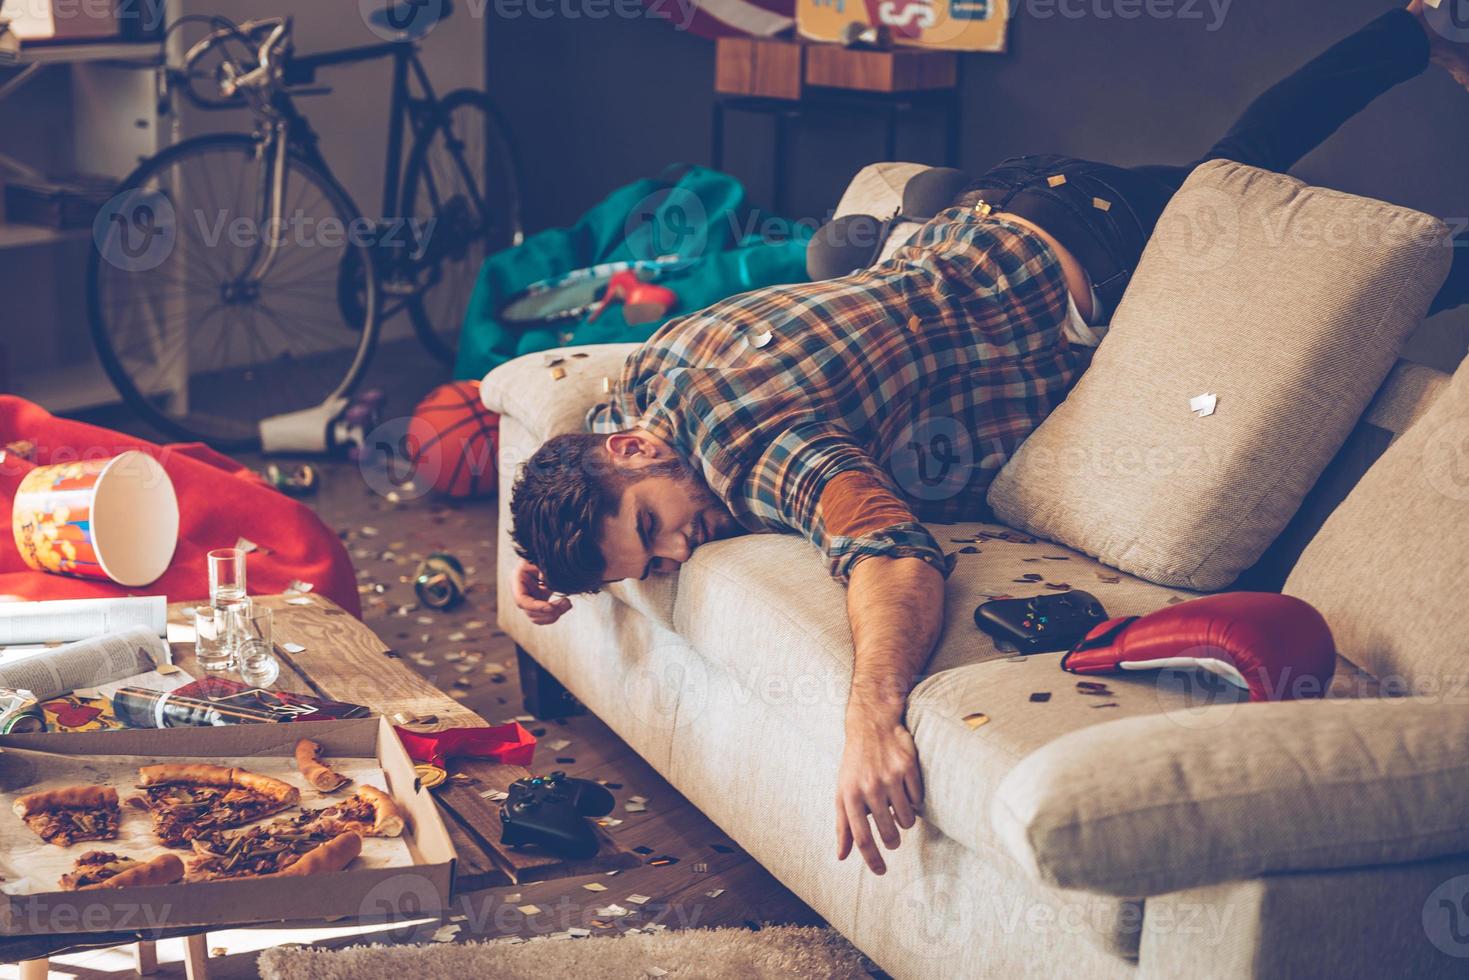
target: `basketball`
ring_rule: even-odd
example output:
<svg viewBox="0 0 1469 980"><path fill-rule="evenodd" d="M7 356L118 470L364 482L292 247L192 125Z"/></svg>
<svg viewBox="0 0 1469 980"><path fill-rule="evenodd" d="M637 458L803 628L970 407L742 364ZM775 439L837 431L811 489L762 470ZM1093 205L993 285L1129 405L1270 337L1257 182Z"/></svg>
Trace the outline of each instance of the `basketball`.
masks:
<svg viewBox="0 0 1469 980"><path fill-rule="evenodd" d="M414 470L414 479L450 497L465 498L493 495L497 486L498 416L482 406L478 381L458 381L435 388L416 406L407 447Z"/></svg>

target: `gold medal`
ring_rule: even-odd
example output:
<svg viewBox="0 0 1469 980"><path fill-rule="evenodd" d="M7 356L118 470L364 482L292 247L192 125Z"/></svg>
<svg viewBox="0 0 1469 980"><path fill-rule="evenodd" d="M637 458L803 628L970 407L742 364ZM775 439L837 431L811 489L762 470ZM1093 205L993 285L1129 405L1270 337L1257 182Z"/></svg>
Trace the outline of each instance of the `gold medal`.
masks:
<svg viewBox="0 0 1469 980"><path fill-rule="evenodd" d="M419 784L424 788L433 789L446 782L448 775L444 769L430 764L419 764L414 767Z"/></svg>

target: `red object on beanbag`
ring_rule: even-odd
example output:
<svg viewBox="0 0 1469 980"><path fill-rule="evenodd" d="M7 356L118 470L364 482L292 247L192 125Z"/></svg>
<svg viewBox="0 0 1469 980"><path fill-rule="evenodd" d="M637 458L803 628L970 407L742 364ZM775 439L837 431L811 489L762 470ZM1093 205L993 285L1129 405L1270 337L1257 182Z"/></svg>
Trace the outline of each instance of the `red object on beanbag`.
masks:
<svg viewBox="0 0 1469 980"><path fill-rule="evenodd" d="M1235 592L1208 596L1167 607L1141 617L1119 617L1097 625L1062 659L1061 668L1076 674L1098 674L1169 668L1197 668L1213 673L1250 692L1251 702L1323 697L1336 668L1336 651L1329 627L1318 611L1301 599L1277 593Z"/></svg>
<svg viewBox="0 0 1469 980"><path fill-rule="evenodd" d="M205 555L211 549L234 546L243 536L261 547L247 558L249 592L260 596L284 592L294 579L304 582L354 615L362 614L354 570L340 539L307 507L270 487L247 468L201 444L157 445L100 427L58 418L36 405L14 396L0 396L0 448L17 441L35 444L30 462L9 451L0 460L0 492L4 499L0 547L0 597L32 600L165 594L171 602L207 599L208 577ZM24 475L37 465L111 456L138 449L154 457L165 468L177 492L181 520L177 547L168 570L155 583L137 588L35 571L24 565L8 525L16 491Z"/></svg>
<svg viewBox="0 0 1469 980"><path fill-rule="evenodd" d="M481 400L478 381L458 381L435 388L417 406L408 432L408 451L414 467L414 479L432 487L440 493L456 498L489 496L496 491L499 416L486 408Z"/></svg>

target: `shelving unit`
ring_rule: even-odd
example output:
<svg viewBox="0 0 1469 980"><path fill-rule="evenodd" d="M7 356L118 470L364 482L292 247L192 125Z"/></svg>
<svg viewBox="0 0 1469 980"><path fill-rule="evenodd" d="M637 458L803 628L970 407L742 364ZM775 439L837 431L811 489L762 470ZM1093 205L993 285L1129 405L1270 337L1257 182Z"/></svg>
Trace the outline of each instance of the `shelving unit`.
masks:
<svg viewBox="0 0 1469 980"><path fill-rule="evenodd" d="M0 46L0 101L5 101L9 123L0 133L0 179L71 171L123 177L142 160L175 141L175 121L160 110L160 94L164 47L158 42L97 41L85 43ZM3 389L39 403L51 411L69 411L117 402L118 398L96 358L88 338L83 297L90 228L60 230L36 225L0 222L0 295L24 298L24 314L0 317L0 343L10 372ZM27 112L22 101L33 96L52 111ZM49 161L49 166L34 166L24 157ZM35 323L47 323L47 330L35 331ZM169 18L177 14L170 2Z"/></svg>

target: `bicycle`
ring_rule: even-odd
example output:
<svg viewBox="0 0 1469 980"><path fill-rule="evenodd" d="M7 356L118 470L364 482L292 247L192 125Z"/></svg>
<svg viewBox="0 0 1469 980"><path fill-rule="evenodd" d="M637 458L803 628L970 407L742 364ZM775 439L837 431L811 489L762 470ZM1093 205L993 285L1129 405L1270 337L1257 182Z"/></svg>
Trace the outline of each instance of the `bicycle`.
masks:
<svg viewBox="0 0 1469 980"><path fill-rule="evenodd" d="M254 118L253 133L211 133L187 139L140 163L98 219L87 284L90 327L102 365L127 405L165 433L227 450L326 448L332 428L368 367L383 322L404 310L424 347L447 364L455 353L444 335L457 331L483 257L521 241L518 164L502 115L484 92L463 88L438 97L418 54L428 23L379 43L306 55L294 53L290 16L237 23L195 14L168 25L168 35L187 23L206 22L210 31L163 73L168 101L177 93L202 110L249 108ZM312 126L296 106L295 97L331 93L314 83L321 68L391 58L393 74L381 220L365 219L324 158ZM379 10L376 22L403 29L425 5L410 0Z"/></svg>

